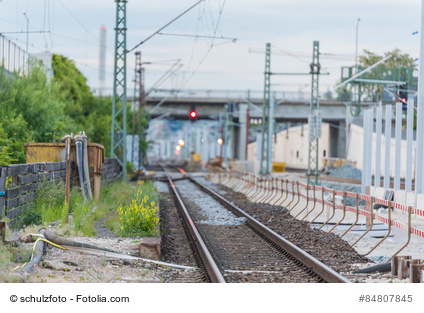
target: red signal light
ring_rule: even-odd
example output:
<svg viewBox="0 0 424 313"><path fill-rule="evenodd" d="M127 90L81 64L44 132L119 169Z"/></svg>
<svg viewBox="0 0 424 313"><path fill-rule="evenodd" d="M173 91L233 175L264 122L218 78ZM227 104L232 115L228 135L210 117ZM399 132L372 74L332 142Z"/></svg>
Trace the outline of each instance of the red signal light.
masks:
<svg viewBox="0 0 424 313"><path fill-rule="evenodd" d="M405 103L406 103L406 99L404 98L402 98L402 102Z"/></svg>
<svg viewBox="0 0 424 313"><path fill-rule="evenodd" d="M197 112L195 111L191 111L190 113L190 117L194 119L195 118L197 117Z"/></svg>

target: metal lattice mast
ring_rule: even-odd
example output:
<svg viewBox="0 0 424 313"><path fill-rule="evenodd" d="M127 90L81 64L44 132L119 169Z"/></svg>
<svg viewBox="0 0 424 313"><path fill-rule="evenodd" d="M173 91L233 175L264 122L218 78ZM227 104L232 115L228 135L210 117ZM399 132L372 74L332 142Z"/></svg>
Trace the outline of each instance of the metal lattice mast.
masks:
<svg viewBox="0 0 424 313"><path fill-rule="evenodd" d="M308 184L312 183L311 182L311 176L315 174L315 185L318 184L318 176L319 156L318 141L321 134L321 114L319 106L319 76L320 72L319 55L319 41L313 41L313 59L311 65L310 64L311 70L312 82L311 95L310 114L308 118L309 130L309 141L308 164Z"/></svg>
<svg viewBox="0 0 424 313"><path fill-rule="evenodd" d="M141 98L141 52L137 51L135 54L134 90L133 116L132 123L132 149L131 162L139 168L139 153L140 149L136 149L135 141L136 129L136 123L137 125L137 135L139 133L140 125L139 127L140 122ZM137 147L139 147L139 143L138 141Z"/></svg>
<svg viewBox="0 0 424 313"><path fill-rule="evenodd" d="M262 129L261 156L260 161L260 174L270 174L269 154L272 147L270 147L270 140L268 140L269 134L267 134L267 127L269 127L269 109L271 101L270 92L270 83L271 69L270 71L271 63L271 47L270 43L266 43L266 47L265 68L264 93L263 108Z"/></svg>
<svg viewBox="0 0 424 313"><path fill-rule="evenodd" d="M123 177L126 181L127 177L126 154L126 141L127 129L126 125L127 115L126 73L126 19L126 8L127 0L116 0L116 17L115 40L114 82L113 89L112 125L111 130L111 157L116 157L119 163L122 168L122 172L119 174L119 178Z"/></svg>

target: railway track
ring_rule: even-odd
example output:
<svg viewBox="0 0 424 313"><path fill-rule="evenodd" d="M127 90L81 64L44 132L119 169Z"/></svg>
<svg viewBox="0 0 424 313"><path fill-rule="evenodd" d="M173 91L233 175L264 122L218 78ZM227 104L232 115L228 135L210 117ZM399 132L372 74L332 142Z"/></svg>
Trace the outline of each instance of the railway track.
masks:
<svg viewBox="0 0 424 313"><path fill-rule="evenodd" d="M205 273L205 280L218 283L231 282L349 282L350 281L280 236L234 205L213 190L195 180L182 171L187 179L174 182L170 174L164 169L165 173L186 228L186 233L190 235L190 241L199 258L197 262Z"/></svg>

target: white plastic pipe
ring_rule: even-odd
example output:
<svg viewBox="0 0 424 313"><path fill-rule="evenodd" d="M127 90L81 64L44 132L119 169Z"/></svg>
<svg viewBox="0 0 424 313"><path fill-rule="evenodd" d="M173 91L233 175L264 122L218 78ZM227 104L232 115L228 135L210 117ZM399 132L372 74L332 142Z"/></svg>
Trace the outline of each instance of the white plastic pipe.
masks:
<svg viewBox="0 0 424 313"><path fill-rule="evenodd" d="M83 158L84 178L84 185L87 189L87 193L90 199L93 199L91 188L89 173L88 158L88 152L87 137L85 134L85 132L84 131L82 136L83 142Z"/></svg>
<svg viewBox="0 0 424 313"><path fill-rule="evenodd" d="M76 156L78 172L79 181L80 187L84 200L86 200L86 195L84 185L83 163L83 157L82 153L83 145L81 136L78 135L73 138L75 138L76 152Z"/></svg>

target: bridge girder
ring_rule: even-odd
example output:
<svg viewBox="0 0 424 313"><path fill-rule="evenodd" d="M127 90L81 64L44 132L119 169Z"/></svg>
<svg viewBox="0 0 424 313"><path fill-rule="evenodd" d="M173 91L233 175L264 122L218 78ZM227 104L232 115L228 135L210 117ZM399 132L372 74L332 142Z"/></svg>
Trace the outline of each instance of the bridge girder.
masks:
<svg viewBox="0 0 424 313"><path fill-rule="evenodd" d="M224 105L229 102L228 99L198 99L194 98L190 99L178 98L166 100L159 108L152 110L163 99L155 98L146 98L146 111L151 113L151 117L154 118L169 112L170 114L167 118L178 120L189 120L189 112L194 104L198 115L197 119L203 119L210 120L217 119L219 114L224 111ZM310 113L310 102L296 102L288 101L279 103L275 108L274 117L277 122L306 122L307 118ZM349 109L346 105L338 101L320 101L320 106L324 121L344 121L347 113L350 117ZM251 119L262 119L262 109L263 99L258 100L251 100L256 107L250 109L249 114ZM236 121L238 118L238 105L246 102L239 99L235 101L237 105L234 117Z"/></svg>

